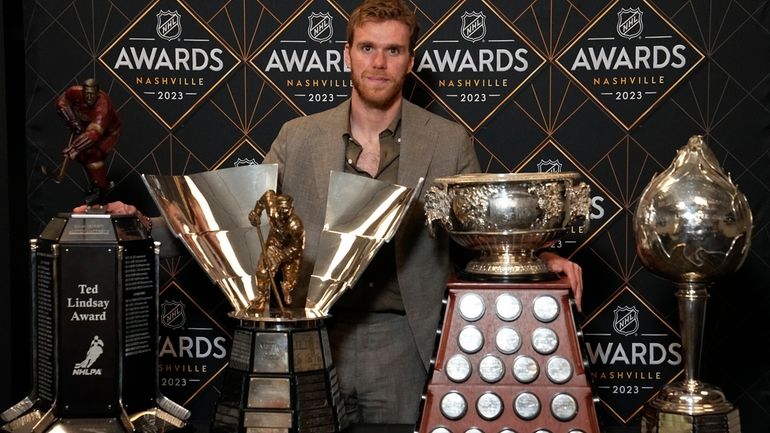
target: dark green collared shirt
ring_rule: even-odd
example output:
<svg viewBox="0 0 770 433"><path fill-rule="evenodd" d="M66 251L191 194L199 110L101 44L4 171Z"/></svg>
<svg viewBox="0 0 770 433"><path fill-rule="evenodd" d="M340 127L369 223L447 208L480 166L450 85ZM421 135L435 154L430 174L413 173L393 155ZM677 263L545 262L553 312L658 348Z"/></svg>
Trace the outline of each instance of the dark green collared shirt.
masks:
<svg viewBox="0 0 770 433"><path fill-rule="evenodd" d="M334 306L334 310L353 310L358 313L375 312L387 312L404 313L404 307L397 279L395 260L395 250L392 241L383 244L355 286L342 296ZM401 118L399 114L388 127L379 134L380 146L380 163L375 179L391 183L397 183L400 151ZM356 164L363 147L355 141L349 131L342 135L346 151L345 172L371 177L368 173L357 169Z"/></svg>

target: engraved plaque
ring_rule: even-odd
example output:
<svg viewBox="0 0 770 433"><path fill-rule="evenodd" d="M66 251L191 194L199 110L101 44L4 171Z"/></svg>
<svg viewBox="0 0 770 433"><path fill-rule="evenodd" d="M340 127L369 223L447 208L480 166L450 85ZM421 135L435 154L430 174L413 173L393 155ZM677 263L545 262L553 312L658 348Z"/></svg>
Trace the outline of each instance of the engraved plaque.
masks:
<svg viewBox="0 0 770 433"><path fill-rule="evenodd" d="M450 392L443 396L440 403L440 408L441 412L447 419L454 420L460 419L466 414L467 408L467 403L464 397L460 394L456 392Z"/></svg>
<svg viewBox="0 0 770 433"><path fill-rule="evenodd" d="M439 427L432 430L431 429L431 433L452 433L450 430L444 427Z"/></svg>
<svg viewBox="0 0 770 433"><path fill-rule="evenodd" d="M243 426L247 428L254 427L287 428L292 428L292 418L290 413L280 412L254 411L256 412L245 412L244 415Z"/></svg>
<svg viewBox="0 0 770 433"><path fill-rule="evenodd" d="M496 393L488 392L481 395L477 400L476 407L478 413L480 417L488 421L496 419L503 413L503 401Z"/></svg>
<svg viewBox="0 0 770 433"><path fill-rule="evenodd" d="M268 333L258 332L255 335L253 371L261 373L289 373L288 347L288 335L281 332Z"/></svg>
<svg viewBox="0 0 770 433"><path fill-rule="evenodd" d="M516 358L513 364L512 370L515 378L520 382L525 383L529 383L535 380L539 374L539 366L536 361L536 360L528 356L524 355Z"/></svg>
<svg viewBox="0 0 770 433"><path fill-rule="evenodd" d="M533 303L533 313L536 319L545 323L555 320L559 313L559 306L557 300L551 296L545 295L536 298Z"/></svg>
<svg viewBox="0 0 770 433"><path fill-rule="evenodd" d="M305 332L297 332L292 335L293 343L293 351L294 371L299 372L304 372L308 371L319 370L323 368L323 359L321 345L320 334L316 331L307 331Z"/></svg>
<svg viewBox="0 0 770 433"><path fill-rule="evenodd" d="M528 392L522 392L514 399L514 412L521 418L527 420L531 420L537 417L540 411L540 402L535 394Z"/></svg>
<svg viewBox="0 0 770 433"><path fill-rule="evenodd" d="M249 408L268 409L285 409L290 408L291 400L290 381L286 378L273 378L253 377L249 379L247 398L247 404Z"/></svg>
<svg viewBox="0 0 770 433"><path fill-rule="evenodd" d="M551 381L557 384L562 384L567 382L571 379L573 370L569 360L561 356L553 356L548 361L546 365L546 375Z"/></svg>
<svg viewBox="0 0 770 433"><path fill-rule="evenodd" d="M495 343L497 348L501 353L509 355L518 351L521 345L521 338L518 332L512 328L504 327L499 329L495 336Z"/></svg>
<svg viewBox="0 0 770 433"><path fill-rule="evenodd" d="M552 329L541 327L536 329L532 333L532 345L535 350L536 351L541 354L546 355L553 353L556 349L558 345L558 338L556 334Z"/></svg>
<svg viewBox="0 0 770 433"><path fill-rule="evenodd" d="M500 381L504 375L505 370L505 366L502 360L496 356L492 355L485 355L479 363L479 374L483 380L489 383L494 383Z"/></svg>
<svg viewBox="0 0 770 433"><path fill-rule="evenodd" d="M471 364L467 357L461 354L457 354L448 359L446 366L446 374L453 382L464 382L470 377L472 370Z"/></svg>
<svg viewBox="0 0 770 433"><path fill-rule="evenodd" d="M462 350L467 353L476 353L483 347L484 341L484 337L481 331L476 326L469 325L462 329L458 336L458 344L461 349Z"/></svg>
<svg viewBox="0 0 770 433"><path fill-rule="evenodd" d="M243 371L249 371L252 351L252 342L251 337L252 333L241 330L235 330L233 338L230 356L229 367Z"/></svg>
<svg viewBox="0 0 770 433"><path fill-rule="evenodd" d="M461 297L458 304L458 309L461 316L467 321L476 321L482 317L485 311L485 307L484 302L480 295L473 293L468 293Z"/></svg>
<svg viewBox="0 0 770 433"><path fill-rule="evenodd" d="M501 294L497 299L495 304L496 310L496 314L501 320L508 321L516 320L519 316L522 310L522 306L520 300L515 296L508 294Z"/></svg>
<svg viewBox="0 0 770 433"><path fill-rule="evenodd" d="M561 421L568 421L572 419L577 415L578 407L577 401L570 395L565 393L560 393L553 397L550 404L552 415L557 419Z"/></svg>

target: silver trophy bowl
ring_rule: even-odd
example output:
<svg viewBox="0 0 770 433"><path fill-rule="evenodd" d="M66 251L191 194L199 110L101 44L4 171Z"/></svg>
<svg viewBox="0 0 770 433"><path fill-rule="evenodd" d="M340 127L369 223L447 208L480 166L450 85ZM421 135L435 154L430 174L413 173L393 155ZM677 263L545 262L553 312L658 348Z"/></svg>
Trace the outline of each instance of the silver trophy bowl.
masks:
<svg viewBox="0 0 770 433"><path fill-rule="evenodd" d="M740 431L738 409L731 404L720 389L698 380L703 332L708 294L707 290L713 279L730 274L741 266L749 251L752 226L752 214L746 199L719 165L718 161L701 136L695 135L680 149L670 166L652 179L640 197L634 223L637 253L643 265L656 274L672 281L677 289L680 330L684 352L685 380L666 385L656 397L645 405L642 420L642 433L664 433L706 431L711 426L718 426L720 431L735 433Z"/></svg>
<svg viewBox="0 0 770 433"><path fill-rule="evenodd" d="M474 279L537 281L557 278L536 255L536 251L546 247L564 233L569 226L587 225L590 202L590 188L583 182L575 183L580 174L564 172L557 173L462 174L435 179L426 197L425 207L427 222L431 228L436 221L446 230L455 242L477 253L476 257L467 264L463 276Z"/></svg>

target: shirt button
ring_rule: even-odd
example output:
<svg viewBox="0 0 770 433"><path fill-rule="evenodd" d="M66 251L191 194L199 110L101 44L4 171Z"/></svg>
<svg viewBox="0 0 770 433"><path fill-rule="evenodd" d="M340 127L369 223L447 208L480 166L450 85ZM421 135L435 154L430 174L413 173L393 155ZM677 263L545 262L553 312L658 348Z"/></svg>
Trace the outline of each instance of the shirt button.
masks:
<svg viewBox="0 0 770 433"><path fill-rule="evenodd" d="M353 164L353 160L352 159L348 159L347 162L347 163L351 165Z"/></svg>
<svg viewBox="0 0 770 433"><path fill-rule="evenodd" d="M369 282L368 285L371 289L372 288L374 287L374 283L373 282Z"/></svg>

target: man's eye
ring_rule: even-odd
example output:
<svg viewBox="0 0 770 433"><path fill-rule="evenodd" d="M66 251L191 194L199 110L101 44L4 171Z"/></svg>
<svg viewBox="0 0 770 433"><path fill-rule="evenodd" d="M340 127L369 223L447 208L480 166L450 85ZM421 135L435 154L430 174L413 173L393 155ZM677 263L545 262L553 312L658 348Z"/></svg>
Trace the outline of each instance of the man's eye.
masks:
<svg viewBox="0 0 770 433"><path fill-rule="evenodd" d="M388 50L391 55L398 55L400 52L401 51L397 48L392 48Z"/></svg>
<svg viewBox="0 0 770 433"><path fill-rule="evenodd" d="M366 52L370 52L372 49L372 47L370 46L363 46L362 49L362 51Z"/></svg>

